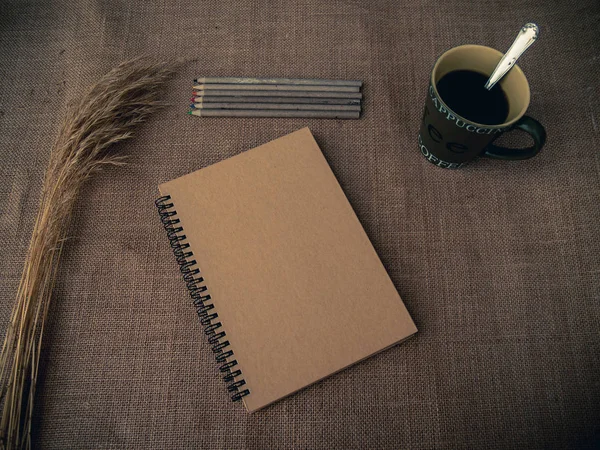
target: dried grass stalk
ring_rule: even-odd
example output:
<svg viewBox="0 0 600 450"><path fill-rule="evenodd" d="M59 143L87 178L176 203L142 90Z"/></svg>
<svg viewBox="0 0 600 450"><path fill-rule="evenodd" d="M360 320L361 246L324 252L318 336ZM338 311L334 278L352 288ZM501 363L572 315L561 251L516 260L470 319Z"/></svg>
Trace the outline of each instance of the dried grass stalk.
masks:
<svg viewBox="0 0 600 450"><path fill-rule="evenodd" d="M108 73L83 96L82 100L70 107L52 150L43 186L41 201L12 314L0 357L0 400L3 404L0 433L3 448L31 448L31 425L43 332L62 250L75 201L85 181L93 174L105 166L122 164L124 157L115 151L114 144L132 137L132 130L160 106L159 95L171 72L167 63L155 63L142 58L123 63Z"/></svg>

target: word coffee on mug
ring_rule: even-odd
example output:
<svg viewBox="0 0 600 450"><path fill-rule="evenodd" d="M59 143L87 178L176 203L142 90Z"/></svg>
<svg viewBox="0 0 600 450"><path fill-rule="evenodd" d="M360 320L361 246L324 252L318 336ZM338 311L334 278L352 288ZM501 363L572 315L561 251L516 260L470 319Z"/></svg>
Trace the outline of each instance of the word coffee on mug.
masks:
<svg viewBox="0 0 600 450"><path fill-rule="evenodd" d="M544 145L546 134L542 124L525 115L530 99L529 85L521 69L515 65L500 82L488 90L485 85L488 78L502 57L502 52L486 47L475 45L464 45L449 50L440 57L432 70L418 142L421 153L432 163L443 168L460 168L466 163L480 157L515 160L531 158L537 154ZM514 149L495 146L491 143L504 132L514 129L520 129L530 134L534 142L533 146L523 149Z"/></svg>

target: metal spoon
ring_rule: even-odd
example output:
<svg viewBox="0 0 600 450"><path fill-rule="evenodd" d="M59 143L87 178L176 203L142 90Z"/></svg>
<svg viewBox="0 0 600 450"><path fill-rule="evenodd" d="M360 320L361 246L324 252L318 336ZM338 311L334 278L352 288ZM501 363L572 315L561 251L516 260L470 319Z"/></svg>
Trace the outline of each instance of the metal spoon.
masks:
<svg viewBox="0 0 600 450"><path fill-rule="evenodd" d="M532 45L539 36L539 27L533 23L528 23L523 26L510 48L502 58L487 81L484 87L488 90L491 90L514 65L518 59L528 47Z"/></svg>

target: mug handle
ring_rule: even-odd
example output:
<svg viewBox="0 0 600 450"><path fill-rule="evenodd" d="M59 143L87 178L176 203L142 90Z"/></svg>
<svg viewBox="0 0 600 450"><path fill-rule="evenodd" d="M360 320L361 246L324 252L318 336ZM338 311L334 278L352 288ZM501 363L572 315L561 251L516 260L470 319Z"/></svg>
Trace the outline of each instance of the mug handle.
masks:
<svg viewBox="0 0 600 450"><path fill-rule="evenodd" d="M534 142L533 146L523 149L518 149L501 147L490 144L485 150L482 156L496 159L511 160L522 160L530 158L534 156L541 150L545 143L546 139L546 132L543 126L536 120L528 116L524 116L513 125L509 131L516 129L524 131L532 137Z"/></svg>

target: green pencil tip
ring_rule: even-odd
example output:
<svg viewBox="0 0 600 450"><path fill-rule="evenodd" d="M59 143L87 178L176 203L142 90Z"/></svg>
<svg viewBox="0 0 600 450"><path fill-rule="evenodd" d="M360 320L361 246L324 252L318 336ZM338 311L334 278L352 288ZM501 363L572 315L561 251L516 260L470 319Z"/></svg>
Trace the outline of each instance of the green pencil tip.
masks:
<svg viewBox="0 0 600 450"><path fill-rule="evenodd" d="M192 115L192 111L188 111L187 114Z"/></svg>

